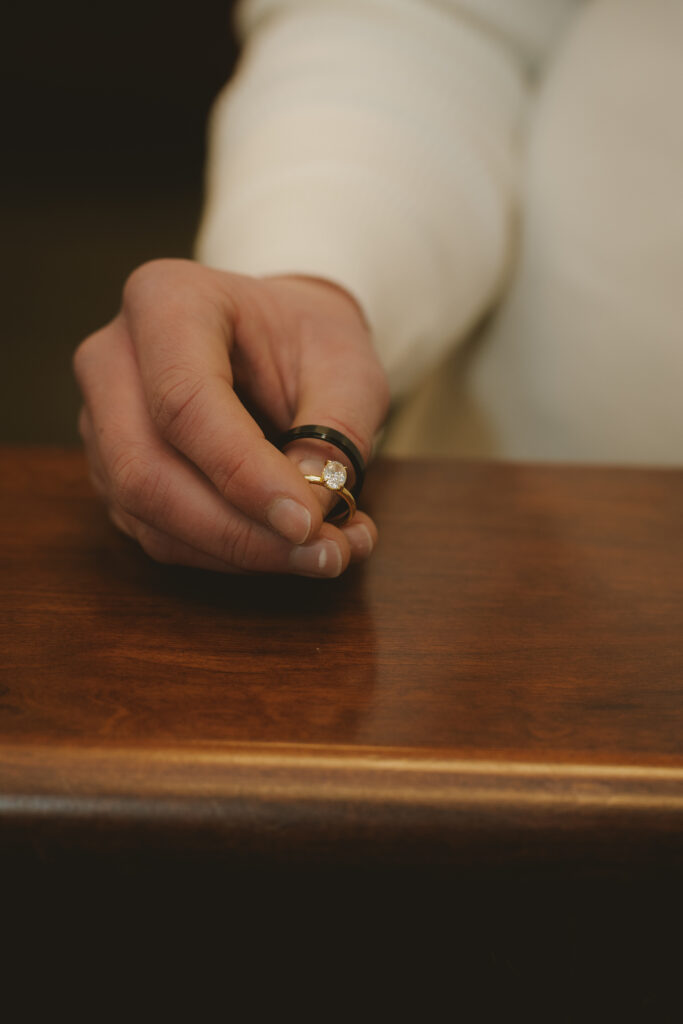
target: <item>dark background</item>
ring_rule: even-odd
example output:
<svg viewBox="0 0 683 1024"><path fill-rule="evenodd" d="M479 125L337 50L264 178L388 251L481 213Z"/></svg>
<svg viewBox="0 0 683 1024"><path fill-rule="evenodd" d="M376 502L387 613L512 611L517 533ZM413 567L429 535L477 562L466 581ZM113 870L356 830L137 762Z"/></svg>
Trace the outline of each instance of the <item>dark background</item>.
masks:
<svg viewBox="0 0 683 1024"><path fill-rule="evenodd" d="M201 206L206 123L211 102L231 73L236 53L230 0L198 0L183 5L155 0L122 0L106 5L69 0L55 4L40 0L30 5L12 3L5 21L3 56L0 62L3 153L1 164L2 286L2 363L0 371L0 442L77 443L76 422L79 401L71 370L71 355L79 341L116 314L122 282L137 264L157 256L189 256Z"/></svg>

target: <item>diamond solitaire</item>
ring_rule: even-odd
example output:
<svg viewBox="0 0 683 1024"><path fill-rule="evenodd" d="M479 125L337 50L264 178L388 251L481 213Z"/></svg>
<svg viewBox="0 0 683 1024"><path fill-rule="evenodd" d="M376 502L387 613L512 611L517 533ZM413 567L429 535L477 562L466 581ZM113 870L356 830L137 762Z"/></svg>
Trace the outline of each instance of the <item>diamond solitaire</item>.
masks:
<svg viewBox="0 0 683 1024"><path fill-rule="evenodd" d="M337 461L328 460L323 468L321 476L322 482L329 490L337 491L344 487L347 477L347 471L345 466Z"/></svg>
<svg viewBox="0 0 683 1024"><path fill-rule="evenodd" d="M336 504L328 515L327 520L338 525L346 524L350 521L356 510L356 503L354 495L346 488L347 471L345 466L338 461L328 460L325 464L319 476L305 474L304 478L308 483L320 485L334 492L340 500Z"/></svg>

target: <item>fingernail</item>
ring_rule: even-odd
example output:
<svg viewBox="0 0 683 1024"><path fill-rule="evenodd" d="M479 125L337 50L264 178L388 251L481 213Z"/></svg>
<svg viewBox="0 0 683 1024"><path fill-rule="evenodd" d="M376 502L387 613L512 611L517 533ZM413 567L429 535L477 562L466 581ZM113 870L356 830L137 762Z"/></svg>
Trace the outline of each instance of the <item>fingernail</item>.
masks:
<svg viewBox="0 0 683 1024"><path fill-rule="evenodd" d="M308 459L305 459L298 463L298 467L302 474L305 475L320 476L325 462L321 459Z"/></svg>
<svg viewBox="0 0 683 1024"><path fill-rule="evenodd" d="M307 508L295 500L288 498L275 499L266 512L266 519L269 525L284 538L297 545L304 543L308 537L311 529L311 515Z"/></svg>
<svg viewBox="0 0 683 1024"><path fill-rule="evenodd" d="M354 555L358 557L368 557L371 553L374 547L374 542L371 533L363 523L356 523L344 529L344 534L348 541Z"/></svg>
<svg viewBox="0 0 683 1024"><path fill-rule="evenodd" d="M302 574L325 577L337 577L342 571L342 555L338 546L334 541L323 539L310 544L294 548L290 554L290 566L296 572Z"/></svg>

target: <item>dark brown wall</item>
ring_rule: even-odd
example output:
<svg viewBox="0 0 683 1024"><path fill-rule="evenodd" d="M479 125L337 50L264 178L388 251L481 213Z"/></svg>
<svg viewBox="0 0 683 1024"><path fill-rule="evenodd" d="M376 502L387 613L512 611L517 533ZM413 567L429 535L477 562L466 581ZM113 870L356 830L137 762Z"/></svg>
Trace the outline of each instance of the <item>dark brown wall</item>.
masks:
<svg viewBox="0 0 683 1024"><path fill-rule="evenodd" d="M0 441L76 441L75 422L78 400L71 377L70 355L79 340L114 314L124 277L140 262L159 255L189 256L201 200L206 115L212 100L229 75L235 56L230 0L200 0L194 3L122 0L109 5L73 0L56 3L40 0L30 5L15 5L6 28L7 50L0 69L3 151L0 198L2 225L2 365L0 369Z"/></svg>

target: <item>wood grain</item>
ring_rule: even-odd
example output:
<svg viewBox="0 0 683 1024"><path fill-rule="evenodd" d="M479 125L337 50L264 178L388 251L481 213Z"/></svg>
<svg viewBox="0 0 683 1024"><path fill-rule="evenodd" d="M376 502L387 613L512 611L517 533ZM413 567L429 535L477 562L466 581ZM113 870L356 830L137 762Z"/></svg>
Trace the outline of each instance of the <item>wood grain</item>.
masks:
<svg viewBox="0 0 683 1024"><path fill-rule="evenodd" d="M1 453L0 556L0 829L7 844L135 845L211 850L227 856L439 862L552 862L681 864L683 853L683 475L677 471L538 466L444 461L380 462L371 469L364 502L378 519L382 540L371 562L336 581L221 576L155 564L113 529L90 490L80 452L8 448Z"/></svg>

